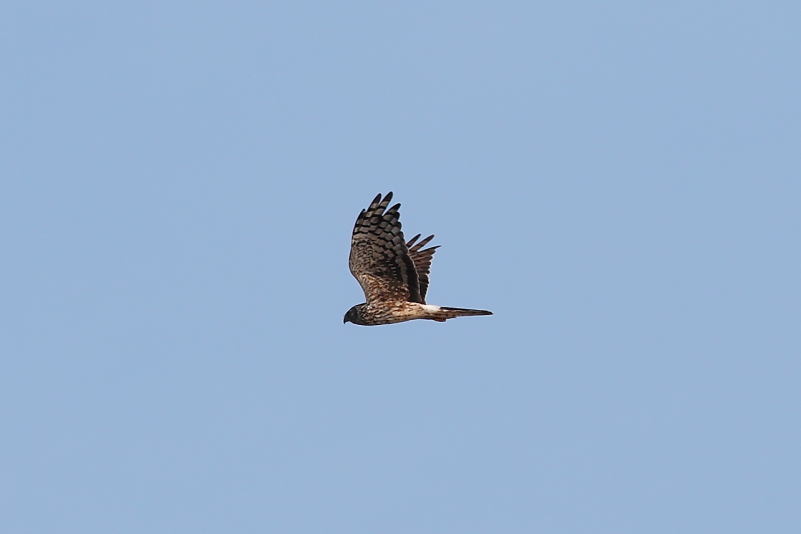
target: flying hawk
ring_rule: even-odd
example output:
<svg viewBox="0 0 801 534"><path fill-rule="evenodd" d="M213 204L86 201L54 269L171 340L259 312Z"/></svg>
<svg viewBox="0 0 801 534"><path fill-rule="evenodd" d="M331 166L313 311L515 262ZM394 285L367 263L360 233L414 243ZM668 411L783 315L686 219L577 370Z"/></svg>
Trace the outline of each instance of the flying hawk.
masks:
<svg viewBox="0 0 801 534"><path fill-rule="evenodd" d="M459 316L492 315L491 311L443 307L426 304L425 298L429 282L429 272L432 258L438 246L422 249L434 236L430 236L418 242L420 233L405 243L399 220L399 203L387 209L393 195L390 191L386 196L377 195L368 208L361 211L353 230L349 263L350 270L363 289L367 302L353 306L345 315L343 321L366 326L396 323L417 319L427 319L442 322Z"/></svg>

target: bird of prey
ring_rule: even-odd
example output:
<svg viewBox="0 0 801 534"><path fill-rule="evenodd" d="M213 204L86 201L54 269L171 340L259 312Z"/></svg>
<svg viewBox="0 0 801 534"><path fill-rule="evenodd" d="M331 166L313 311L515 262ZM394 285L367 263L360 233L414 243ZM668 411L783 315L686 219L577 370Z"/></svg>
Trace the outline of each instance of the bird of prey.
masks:
<svg viewBox="0 0 801 534"><path fill-rule="evenodd" d="M418 319L427 319L442 322L452 318L463 316L492 315L491 311L434 306L425 303L425 298L429 282L429 272L432 258L438 246L423 248L434 236L430 236L418 242L420 233L406 243L402 232L399 214L400 203L387 209L393 195L390 191L386 196L377 195L368 208L362 211L356 221L352 236L349 264L350 270L364 291L366 302L352 307L346 314L343 321L366 326L389 324Z"/></svg>

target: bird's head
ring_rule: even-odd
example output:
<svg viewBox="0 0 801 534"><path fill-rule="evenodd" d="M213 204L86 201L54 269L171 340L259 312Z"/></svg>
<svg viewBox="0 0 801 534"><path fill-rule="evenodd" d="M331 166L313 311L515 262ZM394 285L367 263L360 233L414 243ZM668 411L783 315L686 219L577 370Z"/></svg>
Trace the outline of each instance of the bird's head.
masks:
<svg viewBox="0 0 801 534"><path fill-rule="evenodd" d="M361 313L361 308L366 304L359 304L351 307L345 315L343 320L343 324L349 322L360 325L364 325Z"/></svg>

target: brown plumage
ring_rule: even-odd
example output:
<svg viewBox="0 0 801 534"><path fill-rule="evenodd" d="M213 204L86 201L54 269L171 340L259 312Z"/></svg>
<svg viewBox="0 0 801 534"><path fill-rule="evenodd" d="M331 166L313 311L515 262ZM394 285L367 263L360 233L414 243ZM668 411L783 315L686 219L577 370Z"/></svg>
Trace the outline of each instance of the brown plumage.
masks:
<svg viewBox="0 0 801 534"><path fill-rule="evenodd" d="M392 198L392 191L384 197L378 194L368 208L360 213L353 230L349 262L350 270L361 286L365 294L366 302L352 307L344 317L344 321L362 325L376 325L396 323L416 319L428 319L442 322L448 319L462 316L491 315L489 311L427 305L425 299L429 282L429 275L432 258L438 246L423 248L434 236L430 236L418 242L421 233L405 243L399 219L400 203L387 208Z"/></svg>

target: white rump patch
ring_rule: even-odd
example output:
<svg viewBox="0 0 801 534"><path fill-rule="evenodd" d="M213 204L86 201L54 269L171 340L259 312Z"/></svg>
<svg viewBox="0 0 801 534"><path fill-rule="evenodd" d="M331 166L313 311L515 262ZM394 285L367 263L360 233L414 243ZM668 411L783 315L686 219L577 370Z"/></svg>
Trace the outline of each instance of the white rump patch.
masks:
<svg viewBox="0 0 801 534"><path fill-rule="evenodd" d="M421 305L424 310L431 312L436 312L441 310L441 306L432 305L424 304L426 305Z"/></svg>

